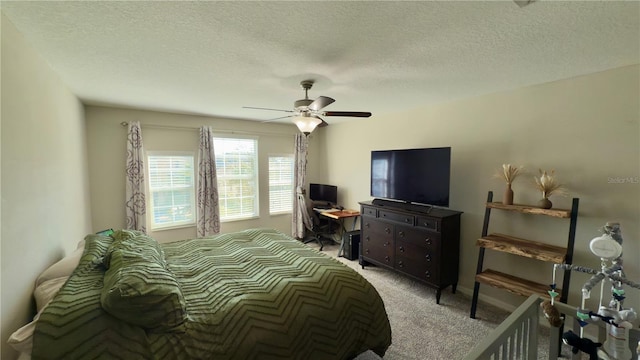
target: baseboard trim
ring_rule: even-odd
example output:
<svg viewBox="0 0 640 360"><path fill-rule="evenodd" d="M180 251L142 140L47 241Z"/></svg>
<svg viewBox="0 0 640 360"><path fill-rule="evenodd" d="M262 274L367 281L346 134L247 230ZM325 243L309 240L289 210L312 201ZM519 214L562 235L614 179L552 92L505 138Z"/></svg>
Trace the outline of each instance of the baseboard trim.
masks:
<svg viewBox="0 0 640 360"><path fill-rule="evenodd" d="M518 307L511 304L507 303L492 297L483 295L484 294L479 294L478 299L479 302L497 307L508 311L512 312ZM473 295L473 289L458 285L457 290L463 294L472 297Z"/></svg>
<svg viewBox="0 0 640 360"><path fill-rule="evenodd" d="M478 301L481 303L486 304L500 308L512 313L518 307L508 303L499 300L492 297L479 294ZM473 294L473 290L469 288L458 286L458 290L463 294L471 298ZM548 329L551 327L548 321L541 312L540 314L539 325Z"/></svg>

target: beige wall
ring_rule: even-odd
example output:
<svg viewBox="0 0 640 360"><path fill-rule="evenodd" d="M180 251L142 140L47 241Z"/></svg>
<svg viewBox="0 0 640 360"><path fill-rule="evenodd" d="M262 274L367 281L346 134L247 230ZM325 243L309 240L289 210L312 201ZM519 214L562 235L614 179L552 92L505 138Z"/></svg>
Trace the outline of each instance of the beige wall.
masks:
<svg viewBox="0 0 640 360"><path fill-rule="evenodd" d="M2 359L12 359L17 355L6 342L11 333L30 320L32 313L32 292L35 279L42 270L75 248L77 243L91 231L83 106L42 59L29 46L6 17L2 14L2 83L1 184L2 209L1 276L1 339Z"/></svg>
<svg viewBox="0 0 640 360"><path fill-rule="evenodd" d="M608 221L621 222L624 240L625 272L630 279L640 283L640 119L640 66L630 66L596 74L438 105L423 107L401 113L382 115L374 114L373 118L328 126L324 137L322 170L327 181L340 186L341 203L355 208L359 201L371 199L369 192L370 151L383 149L452 146L451 193L450 208L462 211L460 282L461 291L467 293L472 290L478 251L474 241L480 236L487 192L493 190L498 201L502 198L503 183L491 177L503 163L522 165L531 173L514 183L515 203L535 204L539 195L530 184L538 169L555 169L558 177L569 189L570 197L551 197L555 207L570 208L572 196L580 198L574 263L599 268L599 261L588 250L589 241L599 234L598 229ZM494 212L489 230L564 245L568 235L568 221ZM484 263L494 269L531 278L545 284L550 283L552 268L548 264L489 251ZM523 299L482 285L480 295L492 295L496 301L514 305ZM572 279L570 301L577 304L580 300L579 291L587 276L575 273ZM631 289L625 305L640 308L640 291ZM632 178L630 182L610 183L609 178Z"/></svg>
<svg viewBox="0 0 640 360"><path fill-rule="evenodd" d="M293 143L297 128L291 124L265 124L248 121L219 119L209 117L103 107L88 106L86 110L92 214L92 224L95 229L114 228L121 228L125 226L124 218L126 137L127 129L121 122L140 121L145 151L190 151L197 155L199 137L198 128L204 125L210 126L222 136L233 136L229 130L241 137L254 137L258 138L259 164L259 206L260 217L250 220L221 223L221 232L228 232L255 227L272 227L291 235L291 214L269 215L268 200L268 155L293 154ZM196 237L195 226L186 228L149 232L151 236L162 242L172 241Z"/></svg>

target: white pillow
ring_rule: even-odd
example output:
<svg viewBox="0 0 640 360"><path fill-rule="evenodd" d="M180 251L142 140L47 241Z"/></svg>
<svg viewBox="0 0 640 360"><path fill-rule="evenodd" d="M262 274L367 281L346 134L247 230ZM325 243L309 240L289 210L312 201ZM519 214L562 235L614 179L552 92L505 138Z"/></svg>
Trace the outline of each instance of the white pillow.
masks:
<svg viewBox="0 0 640 360"><path fill-rule="evenodd" d="M84 250L84 244L82 244L82 248L78 248L69 255L58 261L42 272L36 280L36 288L45 281L62 277L66 277L70 276L79 263L79 262Z"/></svg>
<svg viewBox="0 0 640 360"><path fill-rule="evenodd" d="M40 284L34 291L34 299L35 297L37 311L39 312L50 302L67 280L70 277L65 276L63 277L57 278L45 281Z"/></svg>
<svg viewBox="0 0 640 360"><path fill-rule="evenodd" d="M78 247L73 252L56 263L50 266L37 277L36 282L36 288L33 292L33 296L36 300L36 308L38 312L31 322L17 330L9 337L8 343L17 351L22 353L31 354L31 350L33 346L33 332L36 328L36 323L40 317L40 315L58 292L78 265L84 251L84 245L85 241L82 240L78 243Z"/></svg>
<svg viewBox="0 0 640 360"><path fill-rule="evenodd" d="M31 353L33 342L33 333L36 326L36 322L39 318L40 312L34 318L34 320L26 325L17 330L9 337L8 342L16 351L26 353Z"/></svg>
<svg viewBox="0 0 640 360"><path fill-rule="evenodd" d="M32 337L36 326L36 322L39 317L39 314L37 314L33 321L24 326L17 330L9 337L8 342L16 351L26 353L31 353L33 343L32 342Z"/></svg>
<svg viewBox="0 0 640 360"><path fill-rule="evenodd" d="M36 323L40 315L49 304L53 298L64 284L69 277L68 276L52 279L43 282L34 290L34 295L38 312L32 321L14 332L7 341L17 351L31 354L32 347L32 338L36 325Z"/></svg>
<svg viewBox="0 0 640 360"><path fill-rule="evenodd" d="M23 353L31 354L33 343L33 334L35 330L37 321L40 315L44 309L48 304L47 302L42 310L38 312L32 321L12 333L7 342L17 351Z"/></svg>
<svg viewBox="0 0 640 360"><path fill-rule="evenodd" d="M15 331L7 341L18 352L30 354L32 349L32 338L39 316L64 284L77 266L84 251L85 241L83 240L78 243L78 247L69 255L52 265L40 274L36 281L36 287L34 291L34 297L36 301L37 313L32 321Z"/></svg>

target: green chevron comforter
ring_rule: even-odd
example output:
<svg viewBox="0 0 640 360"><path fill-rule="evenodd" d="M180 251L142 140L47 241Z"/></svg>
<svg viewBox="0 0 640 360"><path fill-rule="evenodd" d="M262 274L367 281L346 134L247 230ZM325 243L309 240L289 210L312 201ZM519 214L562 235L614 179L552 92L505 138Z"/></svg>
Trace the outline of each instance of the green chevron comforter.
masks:
<svg viewBox="0 0 640 360"><path fill-rule="evenodd" d="M87 235L85 250L78 266L67 282L41 315L34 332L32 359L349 359L369 349L382 356L392 341L390 327L382 300L372 285L356 272L337 261L277 231L268 229L253 229L214 237L161 244L137 231L118 231L111 236Z"/></svg>

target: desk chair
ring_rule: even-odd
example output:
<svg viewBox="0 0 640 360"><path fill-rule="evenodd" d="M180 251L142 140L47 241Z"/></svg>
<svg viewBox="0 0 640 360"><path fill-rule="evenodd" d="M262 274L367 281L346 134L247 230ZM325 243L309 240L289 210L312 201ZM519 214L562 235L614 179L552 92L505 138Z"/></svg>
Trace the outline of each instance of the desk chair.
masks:
<svg viewBox="0 0 640 360"><path fill-rule="evenodd" d="M302 189L298 188L296 191L298 200L302 215L302 219L306 229L307 229L312 236L308 239L304 240L305 244L310 242L315 241L320 245L320 252L323 248L323 243L322 241L323 235L331 235L331 223L322 224L321 226L320 220L316 214L311 215L308 206L306 205L306 201L305 196Z"/></svg>

